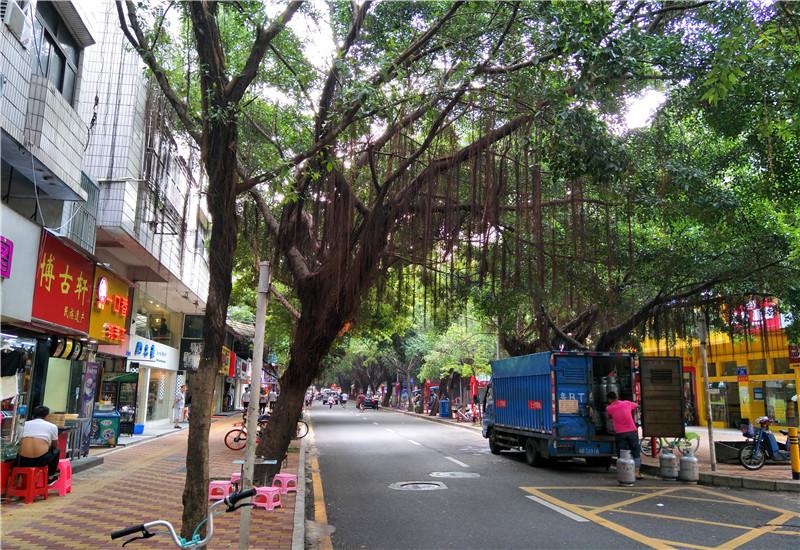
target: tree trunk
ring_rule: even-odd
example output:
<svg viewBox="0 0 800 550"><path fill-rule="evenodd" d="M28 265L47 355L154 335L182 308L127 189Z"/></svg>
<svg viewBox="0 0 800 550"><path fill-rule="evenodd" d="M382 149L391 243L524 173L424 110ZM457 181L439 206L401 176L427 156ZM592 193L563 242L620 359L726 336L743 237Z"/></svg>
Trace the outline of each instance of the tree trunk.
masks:
<svg viewBox="0 0 800 550"><path fill-rule="evenodd" d="M216 372L219 368L226 321L227 309L232 287L233 256L237 236L235 202L236 190L236 138L237 130L235 121L209 129L202 150L204 165L209 177L207 200L212 222L209 289L203 328L204 346L198 372L193 381L193 398L186 457L186 477L183 495L182 537L190 538L194 529L207 515L208 461L208 441Z"/></svg>

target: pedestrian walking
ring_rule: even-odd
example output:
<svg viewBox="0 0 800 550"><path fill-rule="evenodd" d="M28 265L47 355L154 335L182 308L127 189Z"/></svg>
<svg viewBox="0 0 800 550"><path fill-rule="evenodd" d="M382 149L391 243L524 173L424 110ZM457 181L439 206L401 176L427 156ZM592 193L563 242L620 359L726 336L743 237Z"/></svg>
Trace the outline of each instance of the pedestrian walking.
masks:
<svg viewBox="0 0 800 550"><path fill-rule="evenodd" d="M251 397L250 386L246 387L241 399L243 407L243 414L246 419L249 404Z"/></svg>
<svg viewBox="0 0 800 550"><path fill-rule="evenodd" d="M274 410L278 395L273 386L270 391L268 395L268 401L270 413Z"/></svg>
<svg viewBox="0 0 800 550"><path fill-rule="evenodd" d="M188 422L190 418L190 411L192 396L191 390L187 390L186 394L185 399L184 407L182 413L182 420Z"/></svg>
<svg viewBox="0 0 800 550"><path fill-rule="evenodd" d="M175 399L173 405L173 412L174 428L179 429L182 427L178 424L182 419L182 415L185 403L187 387L186 384L182 384L176 394Z"/></svg>
<svg viewBox="0 0 800 550"><path fill-rule="evenodd" d="M607 414L613 423L615 434L616 445L618 450L630 450L635 464L635 473L636 479L643 479L640 473L641 461L641 450L639 442L639 436L637 427L633 417L633 413L637 408L637 404L626 400L618 400L617 393L612 391L607 393L608 405L606 409Z"/></svg>
<svg viewBox="0 0 800 550"><path fill-rule="evenodd" d="M364 405L366 397L363 392L362 390L358 395L357 400L357 406L360 412L364 413Z"/></svg>
<svg viewBox="0 0 800 550"><path fill-rule="evenodd" d="M265 414L265 410L268 402L268 397L265 389L263 387L260 392L259 399L259 415Z"/></svg>

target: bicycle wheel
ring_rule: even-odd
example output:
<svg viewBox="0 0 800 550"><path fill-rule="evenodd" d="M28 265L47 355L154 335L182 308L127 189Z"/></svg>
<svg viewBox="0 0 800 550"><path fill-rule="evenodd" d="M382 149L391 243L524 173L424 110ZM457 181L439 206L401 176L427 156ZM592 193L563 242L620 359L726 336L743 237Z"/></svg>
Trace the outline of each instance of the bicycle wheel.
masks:
<svg viewBox="0 0 800 550"><path fill-rule="evenodd" d="M755 444L747 444L740 450L739 457L740 464L749 470L757 470L764 466L766 458L765 454L763 450L757 450Z"/></svg>
<svg viewBox="0 0 800 550"><path fill-rule="evenodd" d="M224 441L226 446L230 449L236 451L240 450L244 448L246 444L247 435L246 431L239 429L233 429L228 432L225 436Z"/></svg>
<svg viewBox="0 0 800 550"><path fill-rule="evenodd" d="M674 444L682 455L692 454L696 454L699 447L700 439L698 435L690 432L686 434L684 438L679 438L675 440Z"/></svg>
<svg viewBox="0 0 800 550"><path fill-rule="evenodd" d="M661 442L660 438L655 438L656 443L655 454L654 454L651 443L652 439L651 437L643 437L640 441L641 452L647 456L653 457L661 451Z"/></svg>
<svg viewBox="0 0 800 550"><path fill-rule="evenodd" d="M308 434L309 428L307 423L303 420L299 420L297 424L296 430L295 439L299 439L304 437Z"/></svg>

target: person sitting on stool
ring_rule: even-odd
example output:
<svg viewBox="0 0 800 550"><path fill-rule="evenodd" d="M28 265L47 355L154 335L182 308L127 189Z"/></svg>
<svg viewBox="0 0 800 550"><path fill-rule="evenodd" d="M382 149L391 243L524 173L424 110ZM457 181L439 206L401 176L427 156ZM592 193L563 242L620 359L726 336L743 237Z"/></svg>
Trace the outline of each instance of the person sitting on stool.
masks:
<svg viewBox="0 0 800 550"><path fill-rule="evenodd" d="M25 422L19 449L17 463L18 467L37 467L48 466L48 484L52 485L58 478L58 464L60 456L60 450L58 446L58 429L56 425L44 419L50 414L50 409L42 405L34 408L31 420Z"/></svg>

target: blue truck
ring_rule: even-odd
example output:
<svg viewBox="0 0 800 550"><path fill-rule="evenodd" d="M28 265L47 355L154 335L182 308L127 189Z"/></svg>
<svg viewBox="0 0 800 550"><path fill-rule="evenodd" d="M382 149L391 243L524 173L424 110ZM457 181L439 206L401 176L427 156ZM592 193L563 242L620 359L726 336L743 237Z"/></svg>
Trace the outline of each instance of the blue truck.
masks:
<svg viewBox="0 0 800 550"><path fill-rule="evenodd" d="M679 357L642 357L629 353L551 351L491 361L492 379L484 397L482 431L493 454L509 449L524 450L527 463L535 467L548 460L583 458L591 465L609 465L615 452L613 425L606 415L606 393L614 390L621 400L636 401L644 436L680 437L684 435L684 415L682 365Z"/></svg>

